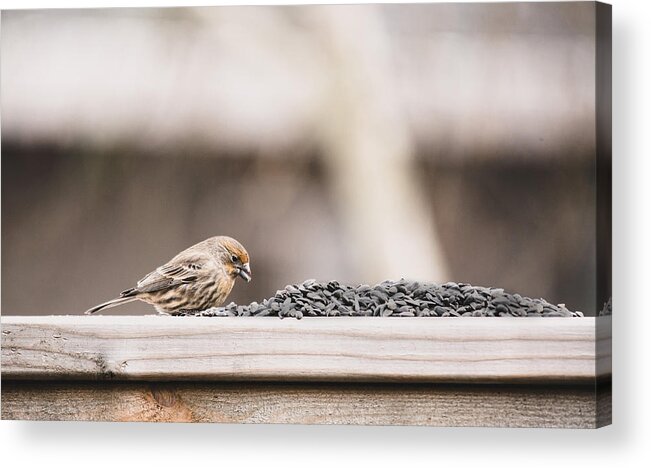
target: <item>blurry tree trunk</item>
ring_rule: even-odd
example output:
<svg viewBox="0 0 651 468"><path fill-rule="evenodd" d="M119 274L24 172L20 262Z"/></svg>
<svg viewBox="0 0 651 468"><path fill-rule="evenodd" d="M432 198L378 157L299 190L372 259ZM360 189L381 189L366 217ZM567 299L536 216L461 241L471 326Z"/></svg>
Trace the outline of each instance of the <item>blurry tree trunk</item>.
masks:
<svg viewBox="0 0 651 468"><path fill-rule="evenodd" d="M359 275L372 281L403 277L440 282L448 279L444 258L432 216L418 188L412 156L413 150L393 76L388 38L383 30L381 16L370 6L314 9L317 34L321 34L329 57L330 71L334 78L322 118L324 143L334 193L345 224L347 248Z"/></svg>

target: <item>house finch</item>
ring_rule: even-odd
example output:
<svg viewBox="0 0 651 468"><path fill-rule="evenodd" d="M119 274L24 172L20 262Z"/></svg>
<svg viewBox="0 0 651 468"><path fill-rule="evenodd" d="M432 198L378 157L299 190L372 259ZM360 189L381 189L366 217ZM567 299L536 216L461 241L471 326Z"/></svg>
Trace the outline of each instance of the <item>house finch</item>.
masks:
<svg viewBox="0 0 651 468"><path fill-rule="evenodd" d="M239 276L248 282L252 279L248 253L240 243L231 237L217 236L205 240L188 248L177 255L165 264L148 274L137 283L136 287L123 291L119 297L89 309L84 313L92 314L104 309L127 303L137 299L153 305L159 313L167 314L208 309L222 305L234 286L235 279Z"/></svg>

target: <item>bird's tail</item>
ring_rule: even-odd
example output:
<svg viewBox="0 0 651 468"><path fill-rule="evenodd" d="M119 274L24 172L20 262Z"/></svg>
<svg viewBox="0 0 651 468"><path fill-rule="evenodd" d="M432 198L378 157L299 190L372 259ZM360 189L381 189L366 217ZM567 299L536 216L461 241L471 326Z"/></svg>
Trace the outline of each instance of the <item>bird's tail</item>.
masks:
<svg viewBox="0 0 651 468"><path fill-rule="evenodd" d="M86 316L87 315L93 314L101 310L113 307L127 303L133 301L137 299L136 297L119 297L93 307L85 312Z"/></svg>

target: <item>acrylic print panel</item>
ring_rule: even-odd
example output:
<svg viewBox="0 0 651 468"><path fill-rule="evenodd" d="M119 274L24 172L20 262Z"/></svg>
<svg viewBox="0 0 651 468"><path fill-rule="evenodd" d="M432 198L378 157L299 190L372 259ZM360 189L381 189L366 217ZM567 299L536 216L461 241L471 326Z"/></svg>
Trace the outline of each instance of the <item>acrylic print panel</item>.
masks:
<svg viewBox="0 0 651 468"><path fill-rule="evenodd" d="M154 8L2 11L2 419L560 427L598 427L610 423L610 217L610 6L596 2Z"/></svg>

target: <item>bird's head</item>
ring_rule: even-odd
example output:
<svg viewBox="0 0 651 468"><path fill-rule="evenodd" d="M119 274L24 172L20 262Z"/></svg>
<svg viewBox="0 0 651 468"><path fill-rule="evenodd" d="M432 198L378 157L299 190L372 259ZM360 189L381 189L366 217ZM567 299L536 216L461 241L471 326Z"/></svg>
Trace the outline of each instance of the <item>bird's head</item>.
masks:
<svg viewBox="0 0 651 468"><path fill-rule="evenodd" d="M247 282L251 281L252 277L249 254L243 246L236 240L232 238L224 236L220 236L219 239L219 253L222 262L228 274L234 279L239 276Z"/></svg>

